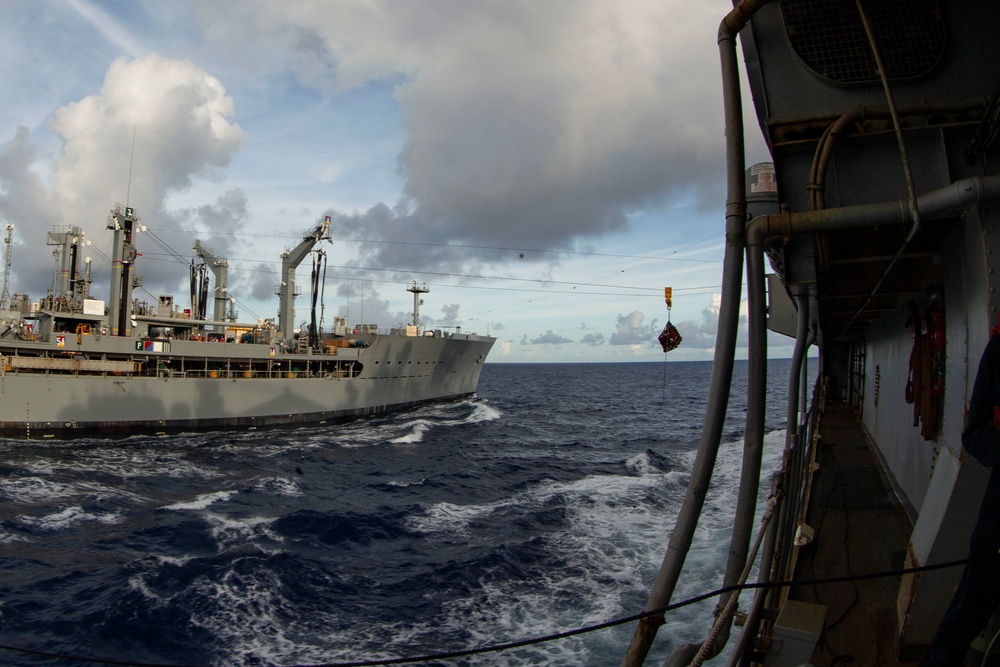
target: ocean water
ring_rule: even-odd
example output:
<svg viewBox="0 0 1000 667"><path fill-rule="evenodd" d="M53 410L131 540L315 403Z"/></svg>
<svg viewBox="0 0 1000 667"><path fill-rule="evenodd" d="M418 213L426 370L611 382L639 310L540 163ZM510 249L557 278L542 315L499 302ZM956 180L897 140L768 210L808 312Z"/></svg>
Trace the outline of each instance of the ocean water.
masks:
<svg viewBox="0 0 1000 667"><path fill-rule="evenodd" d="M0 645L113 661L208 666L310 665L414 657L517 641L596 624L639 613L646 600L684 493L703 421L712 365L708 362L485 365L477 397L341 427L44 443L0 440ZM720 463L675 602L720 587L739 472L745 409L746 364L737 361ZM436 665L612 665L620 661L634 628L631 624L502 652L421 663ZM674 646L703 638L712 620L713 600L670 613L646 664L660 664ZM777 466L784 437L788 360L770 361L766 466ZM93 664L0 650L0 664L19 666Z"/></svg>

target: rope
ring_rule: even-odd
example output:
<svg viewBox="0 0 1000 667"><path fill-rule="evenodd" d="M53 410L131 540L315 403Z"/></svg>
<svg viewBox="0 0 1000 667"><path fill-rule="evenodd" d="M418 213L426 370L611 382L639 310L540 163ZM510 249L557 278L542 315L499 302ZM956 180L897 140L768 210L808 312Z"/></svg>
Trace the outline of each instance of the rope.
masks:
<svg viewBox="0 0 1000 667"><path fill-rule="evenodd" d="M726 593L749 590L803 586L814 586L893 577L961 566L975 562L1000 560L1000 554L985 557L944 562L937 564L857 575L771 582L745 583L723 587L664 607L593 625L534 638L470 649L404 658L364 661L337 662L302 665L291 665L287 667L380 667L389 665L414 664L503 651L580 635L638 621L648 617L661 616L667 612L672 611L714 598ZM27 655L84 663L128 667L207 667L203 665L125 661L70 655L29 649L0 644L0 649Z"/></svg>
<svg viewBox="0 0 1000 667"><path fill-rule="evenodd" d="M666 399L666 389L667 367L667 356L668 350L664 347L664 362L663 366L662 389L662 399L665 403ZM670 323L670 313L671 309L668 304L667 311L667 325L671 324Z"/></svg>
<svg viewBox="0 0 1000 667"><path fill-rule="evenodd" d="M717 617L710 632L699 650L692 663L692 667L700 667L705 660L711 658L710 654L717 640L723 629L735 613L739 598L739 593L737 592L730 596L723 610ZM768 525L773 517L777 504L778 495L773 495L767 499L767 505L761 520L761 526L748 559L738 581L738 586L743 586L749 576L752 567L755 562Z"/></svg>

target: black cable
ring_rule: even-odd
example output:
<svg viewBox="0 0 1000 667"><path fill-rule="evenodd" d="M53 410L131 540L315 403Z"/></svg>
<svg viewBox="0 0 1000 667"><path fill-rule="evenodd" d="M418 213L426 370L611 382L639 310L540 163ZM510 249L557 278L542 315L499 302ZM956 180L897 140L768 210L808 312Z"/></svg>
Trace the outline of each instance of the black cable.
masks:
<svg viewBox="0 0 1000 667"><path fill-rule="evenodd" d="M830 501L834 491L840 490L842 506L846 508L846 499L845 484L842 479L842 468L838 466L833 483L828 491L821 518L817 527L817 532L821 532L823 523L829 513ZM824 625L824 631L834 628L846 619L859 600L860 594L856 581L852 581L853 599L833 622ZM850 549L848 549L850 529L850 516L846 511L843 518L844 524L844 535L842 541L844 548L844 557L846 569L849 577L852 573L852 568L850 556ZM850 663L854 661L853 655L837 653L830 645L825 631L820 643L832 657L831 666L840 662ZM818 594L814 594L818 603L822 603L822 599ZM810 560L810 571L813 571L814 562ZM836 452L830 452L834 458L836 464Z"/></svg>
<svg viewBox="0 0 1000 667"><path fill-rule="evenodd" d="M966 565L973 562L1000 560L1000 553L988 557L965 559L909 568L858 575L828 577L809 580L796 580L748 583L723 587L664 607L593 625L534 638L470 649L412 657L365 661L337 662L294 665L288 667L379 667L390 665L410 664L496 652L567 638L654 617L731 592L755 589L813 586L893 577ZM0 649L28 655L78 662L127 667L206 667L203 665L191 665L175 663L157 663L115 660L68 655L22 648L0 644Z"/></svg>

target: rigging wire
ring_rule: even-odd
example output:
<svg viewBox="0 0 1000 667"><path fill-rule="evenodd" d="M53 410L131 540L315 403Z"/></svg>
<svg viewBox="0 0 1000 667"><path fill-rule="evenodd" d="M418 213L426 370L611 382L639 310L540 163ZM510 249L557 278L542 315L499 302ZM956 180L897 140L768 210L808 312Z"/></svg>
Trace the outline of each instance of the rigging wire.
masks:
<svg viewBox="0 0 1000 667"><path fill-rule="evenodd" d="M670 327L670 320L672 304L672 288L666 287L664 291L667 314L667 327ZM666 401L666 391L667 369L667 355L668 351L667 346L664 346L664 359L662 385L662 399L665 404Z"/></svg>
<svg viewBox="0 0 1000 667"><path fill-rule="evenodd" d="M349 271L428 275L442 277L466 279L477 279L504 282L522 282L539 284L596 287L605 287L611 289L623 289L634 290L638 292L658 292L660 288L612 284L604 284L595 282L566 281L536 278L525 278L454 272L431 271L409 268L396 269L346 265L332 265L333 269ZM257 273L276 273L278 272L256 268L237 268L230 272ZM157 257L155 253L144 253L144 258L153 261L173 261ZM257 261L257 264L280 264L280 261L268 260ZM230 261L255 261L247 259L230 258ZM398 280L373 281L384 282L398 283ZM465 285L455 285L455 287L477 287ZM347 277L337 277L342 280L347 280ZM615 273L609 275L619 275Z"/></svg>
<svg viewBox="0 0 1000 667"><path fill-rule="evenodd" d="M644 292L660 291L659 289L645 286L609 285L564 281L440 272L414 271L408 273L422 275L431 275L448 278L475 278L500 282L522 282L555 285L569 285L572 289L559 291L537 288L497 287L482 285L444 283L430 283L430 284L448 288L512 292L525 292L549 295L562 295L644 297ZM407 273L406 270L334 265L331 268L362 272ZM718 285L701 285L674 289L692 294L702 294L717 293L720 288ZM236 267L231 269L230 273L248 273L275 274L271 270ZM575 289L577 286L615 289L634 290L630 292L587 291ZM400 280L385 278L381 279L365 277L365 282L389 284L399 284ZM356 280L352 275L333 275L329 279L347 281ZM157 257L150 253L144 253L143 258L150 261L173 261ZM501 310L512 306L503 306L492 310Z"/></svg>
<svg viewBox="0 0 1000 667"><path fill-rule="evenodd" d="M483 285L447 285L453 287L501 291L530 292L553 296L575 294L584 296L633 297L657 289L648 287L600 283L604 279L639 268L652 262L663 260L719 263L717 260L698 260L671 256L717 237L718 233L705 238L661 256L634 255L573 251L523 249L483 246L423 243L419 242L356 240L356 242L449 247L477 249L508 250L522 252L546 252L556 254L617 257L641 259L645 261L600 278L595 282L578 282L447 272L422 271L410 269L388 269L342 265L334 265L334 269L349 271L420 274L446 278L473 279L508 282L516 282L550 285L564 285L570 288L561 290L532 289L505 287L490 287ZM151 252L142 254L147 261L167 261L187 265L188 260L177 252L165 241L157 235L155 231L191 233L187 230L152 229L144 226L143 231L164 253ZM482 315L537 301L539 296L474 314ZM701 290L718 291L717 285L685 288L693 293ZM248 304L240 300L235 301L254 317L258 316ZM248 272L269 273L260 269L244 269L236 268L233 273ZM601 289L602 291L583 291L576 288L581 286ZM154 300L154 295L140 286L141 291ZM325 287L327 262L323 264L323 278ZM396 280L372 280L372 282L396 283ZM274 238L286 238L282 235L258 235ZM273 260L264 260L257 263L278 264ZM607 290L631 290L625 293L603 291ZM349 276L336 277L341 280L350 280Z"/></svg>
<svg viewBox="0 0 1000 667"><path fill-rule="evenodd" d="M658 256L582 251L480 245L368 239L330 237L332 241L340 243L417 246L478 250L491 250L524 253L589 256L657 260L668 259L672 261L680 261L719 264L720 260L670 257L671 256L722 236L720 232L672 251L666 255ZM241 237L250 237L284 239L299 239L299 235L241 233ZM156 231L163 233L178 233L191 234L193 230L160 228Z"/></svg>
<svg viewBox="0 0 1000 667"><path fill-rule="evenodd" d="M427 271L408 269L388 269L342 265L335 265L333 269L352 272L380 272L388 274L406 273L435 276L442 278L475 279L511 283L528 283L553 286L566 285L568 289L517 288L508 286L494 287L484 285L442 284L451 288L476 289L496 291L540 293L546 297L535 297L474 314L482 315L534 302L541 298L571 294L583 296L624 297L638 297L657 288L616 284L605 284L600 281L660 260L709 262L719 263L715 260L699 260L670 257L719 236L713 235L673 251L668 255L654 256L572 251L521 249L484 246L462 246L415 242L356 240L357 242L436 246L446 247L541 252L572 255L617 257L641 259L645 261L610 274L593 282L581 282L461 273L456 272ZM176 251L155 232L189 232L189 230L151 229L145 226L142 231L161 251L142 253L145 261L164 261L188 266L188 259ZM699 286L681 289L693 294L716 292L719 286ZM253 317L260 318L249 304L234 297L234 302ZM231 273L273 273L259 268L244 269L237 268ZM136 287L152 301L157 298L142 286ZM327 276L328 262L324 259L322 272L324 288ZM95 252L110 266L111 261L106 254L95 248ZM371 282L389 283L396 284L397 280L371 278ZM238 260L234 261L255 261L259 264L278 264L273 260ZM334 279L350 281L351 276L333 276ZM602 291L579 290L578 287L591 287ZM284 238L280 235L258 235L276 238ZM629 290L626 292L614 292L605 290Z"/></svg>

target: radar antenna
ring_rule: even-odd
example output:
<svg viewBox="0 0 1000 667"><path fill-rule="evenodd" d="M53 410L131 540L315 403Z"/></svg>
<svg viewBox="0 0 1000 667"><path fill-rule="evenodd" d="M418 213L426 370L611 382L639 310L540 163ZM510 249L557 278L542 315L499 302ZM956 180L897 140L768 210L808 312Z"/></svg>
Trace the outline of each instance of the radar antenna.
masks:
<svg viewBox="0 0 1000 667"><path fill-rule="evenodd" d="M14 224L7 224L5 241L6 245L5 256L5 268L2 295L0 298L0 310L8 310L11 300L11 295L9 291L9 280L12 262L12 240Z"/></svg>

